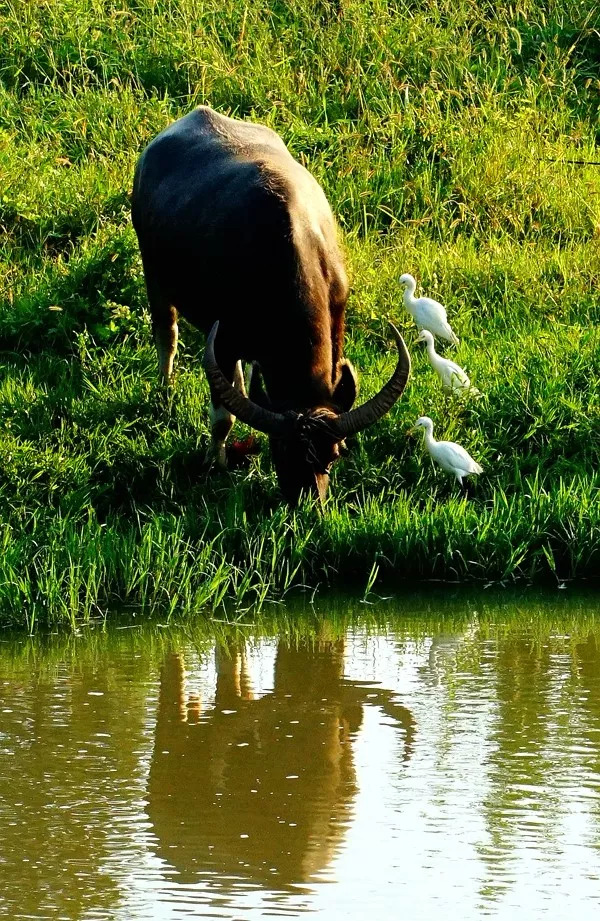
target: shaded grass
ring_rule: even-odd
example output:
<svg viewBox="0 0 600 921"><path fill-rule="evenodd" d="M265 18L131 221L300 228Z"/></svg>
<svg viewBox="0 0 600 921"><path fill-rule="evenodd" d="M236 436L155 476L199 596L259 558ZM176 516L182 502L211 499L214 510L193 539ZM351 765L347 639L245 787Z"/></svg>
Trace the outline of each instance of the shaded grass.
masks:
<svg viewBox="0 0 600 921"><path fill-rule="evenodd" d="M287 596L296 587L352 586L357 593L425 578L500 580L586 579L600 573L598 512L600 407L599 281L600 169L569 160L598 160L598 103L600 96L599 14L592 0L522 1L505 9L484 3L287 0L251 4L155 0L66 0L32 3L10 0L0 4L0 560L0 617L13 623L76 622L123 602L168 614L234 601L244 607ZM344 231L351 279L347 353L361 371L361 400L373 394L393 368L386 317L401 324L413 356L414 378L404 398L379 425L359 437L335 474L334 495L321 517L310 504L293 513L281 508L265 445L249 467L222 477L206 469L208 388L197 364L203 337L184 325L173 393L168 398L159 390L137 245L129 221L129 192L135 159L149 138L198 102L272 125L323 185ZM396 278L411 270L425 291L445 302L461 341L456 357L485 396L476 402L456 402L443 396L401 306ZM425 412L434 418L437 435L463 443L485 467L469 502L462 501L405 431Z"/></svg>

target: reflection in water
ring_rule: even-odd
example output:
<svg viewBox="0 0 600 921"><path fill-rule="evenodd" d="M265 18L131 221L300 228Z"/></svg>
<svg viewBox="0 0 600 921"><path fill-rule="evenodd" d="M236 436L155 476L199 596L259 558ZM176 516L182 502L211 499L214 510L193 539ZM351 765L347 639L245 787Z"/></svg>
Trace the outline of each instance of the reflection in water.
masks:
<svg viewBox="0 0 600 921"><path fill-rule="evenodd" d="M406 918L427 921L449 913L468 921L483 918L525 921L594 917L600 907L600 628L593 619L508 618L494 608L477 617L469 607L469 617L371 619L368 626L350 622L296 628L294 638L220 630L217 644L207 628L127 630L46 642L0 641L0 916L21 921L165 921L185 917L245 918L299 917L308 911L325 921Z"/></svg>
<svg viewBox="0 0 600 921"><path fill-rule="evenodd" d="M181 882L190 881L209 869L222 886L241 875L267 886L302 883L327 866L349 823L356 786L351 743L361 724L364 702L377 705L404 728L406 760L410 756L415 724L409 711L394 701L391 691L343 680L344 641L278 643L272 691L254 700L243 645L217 649L216 699L208 712L200 715L201 703L197 697L186 698L183 654L168 653L162 668L155 741L148 788L148 811L158 842L158 854L179 871Z"/></svg>

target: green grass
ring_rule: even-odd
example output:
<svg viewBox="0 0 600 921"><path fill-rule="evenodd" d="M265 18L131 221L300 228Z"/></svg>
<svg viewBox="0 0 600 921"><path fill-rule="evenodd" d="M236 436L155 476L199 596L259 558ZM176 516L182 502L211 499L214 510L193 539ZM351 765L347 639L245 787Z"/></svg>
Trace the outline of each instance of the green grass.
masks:
<svg viewBox="0 0 600 921"><path fill-rule="evenodd" d="M241 608L284 597L296 588L352 587L358 594L428 578L492 581L588 579L600 574L600 166L569 163L600 160L600 13L594 0L524 1L503 9L492 3L293 0L203 0L4 0L0 13L0 619L17 624L76 622L125 603L168 614L234 603ZM361 399L375 391L393 368L386 318L400 322L412 352L414 373L405 397L379 425L361 435L335 473L332 496L322 516L309 503L293 513L281 506L265 444L250 468L219 475L206 470L208 391L199 363L203 337L184 327L172 397L166 402L159 391L141 268L127 205L135 160L150 137L199 102L273 126L322 183L342 228L352 282L346 351L361 373ZM462 343L455 354L484 395L479 401L457 402L443 396L401 303L397 277L412 271L426 292L444 301ZM485 467L467 503L405 432L420 414L432 415L438 436L460 441Z"/></svg>

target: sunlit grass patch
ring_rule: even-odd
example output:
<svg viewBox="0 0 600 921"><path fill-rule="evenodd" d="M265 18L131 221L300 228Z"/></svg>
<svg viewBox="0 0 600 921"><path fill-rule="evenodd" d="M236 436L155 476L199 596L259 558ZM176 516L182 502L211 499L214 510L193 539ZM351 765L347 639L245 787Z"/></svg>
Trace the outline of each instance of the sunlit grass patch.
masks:
<svg viewBox="0 0 600 921"><path fill-rule="evenodd" d="M590 0L521 1L506 9L480 3L295 0L277 3L60 0L33 4L10 0L0 13L0 617L15 623L75 622L127 602L145 611L196 611L228 604L259 607L296 589L394 587L425 578L558 581L597 577L600 437L600 175L598 143L600 56L597 8ZM172 394L160 390L137 244L129 219L129 194L135 161L148 139L199 102L273 126L323 185L342 228L352 286L347 317L347 353L359 369L362 401L377 391L394 366L387 318L400 326L413 357L413 381L390 414L356 440L334 475L333 494L321 516L310 504L292 513L281 505L265 441L248 467L220 475L209 469L208 389L199 365L204 338L183 323ZM456 401L441 391L401 300L397 277L408 270L417 278L420 290L446 304L461 343L443 350L465 368L483 397ZM437 436L462 443L485 468L466 502L406 431L422 413L433 417Z"/></svg>

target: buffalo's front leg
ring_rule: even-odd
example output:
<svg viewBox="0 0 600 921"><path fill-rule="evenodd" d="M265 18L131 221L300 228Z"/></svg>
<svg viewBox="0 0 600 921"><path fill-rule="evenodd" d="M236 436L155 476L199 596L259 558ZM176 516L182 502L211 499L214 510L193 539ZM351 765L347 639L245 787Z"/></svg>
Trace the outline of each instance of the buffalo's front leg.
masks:
<svg viewBox="0 0 600 921"><path fill-rule="evenodd" d="M213 454L218 467L227 468L225 443L235 420L235 416L221 404L220 399L211 391L211 401L209 409L213 447ZM221 365L224 374L234 387L246 395L242 366L240 361L232 361Z"/></svg>

